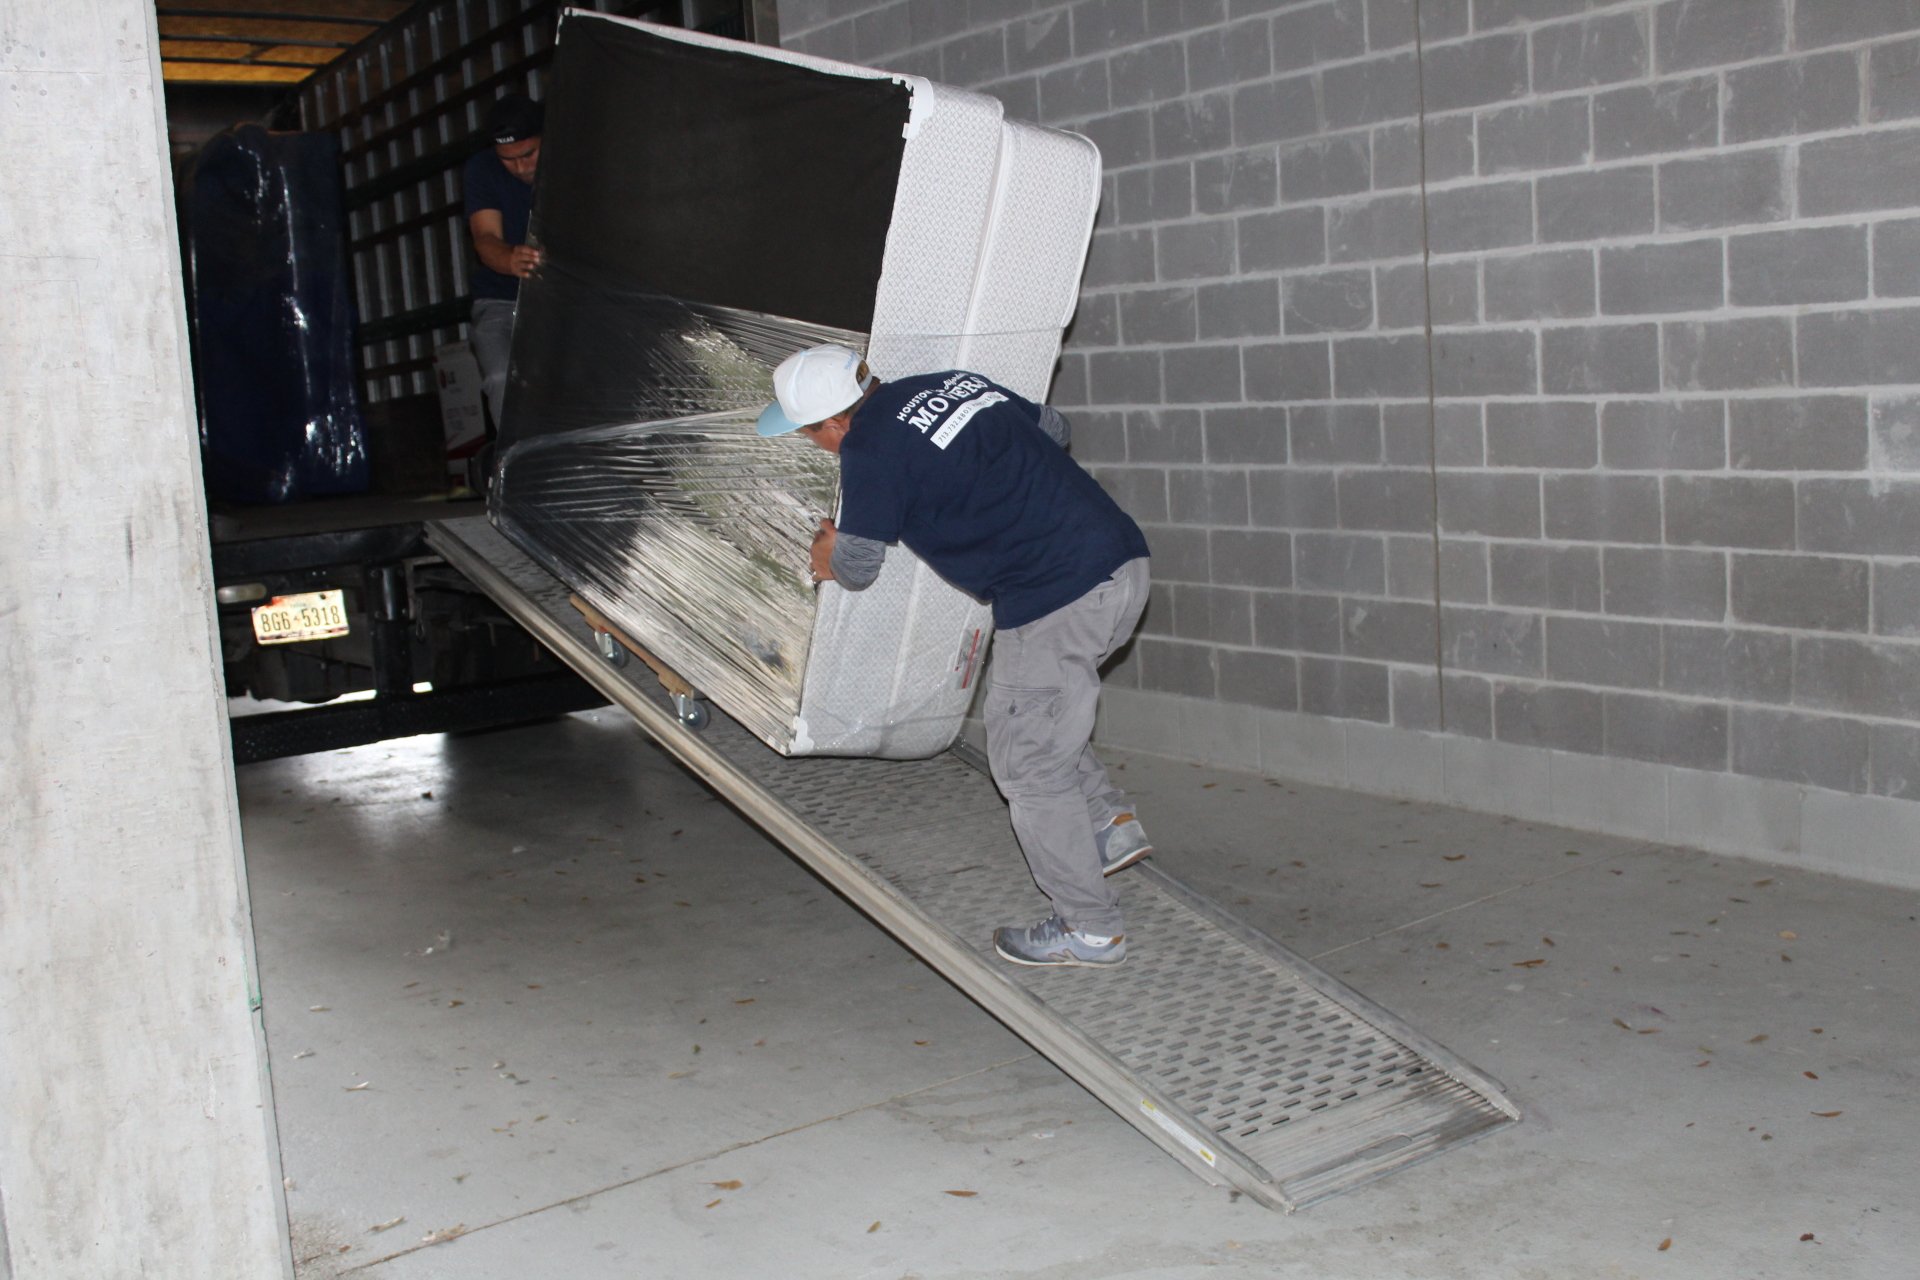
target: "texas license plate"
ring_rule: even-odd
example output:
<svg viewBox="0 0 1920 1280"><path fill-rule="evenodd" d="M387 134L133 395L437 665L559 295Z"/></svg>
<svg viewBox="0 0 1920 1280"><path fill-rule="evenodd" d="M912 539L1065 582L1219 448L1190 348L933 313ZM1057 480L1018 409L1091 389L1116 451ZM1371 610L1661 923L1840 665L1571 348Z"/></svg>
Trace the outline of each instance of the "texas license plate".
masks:
<svg viewBox="0 0 1920 1280"><path fill-rule="evenodd" d="M334 589L275 597L252 610L252 621L257 641L262 644L282 644L347 635L349 629L342 590Z"/></svg>

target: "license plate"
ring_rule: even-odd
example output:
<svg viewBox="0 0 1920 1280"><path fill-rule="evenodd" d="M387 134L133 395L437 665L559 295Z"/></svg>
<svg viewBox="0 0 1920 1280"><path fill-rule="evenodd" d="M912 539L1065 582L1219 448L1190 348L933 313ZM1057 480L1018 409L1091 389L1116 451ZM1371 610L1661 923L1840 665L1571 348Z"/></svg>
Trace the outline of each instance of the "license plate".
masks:
<svg viewBox="0 0 1920 1280"><path fill-rule="evenodd" d="M275 597L252 610L252 621L257 641L262 644L283 644L346 635L349 629L342 590L335 589Z"/></svg>

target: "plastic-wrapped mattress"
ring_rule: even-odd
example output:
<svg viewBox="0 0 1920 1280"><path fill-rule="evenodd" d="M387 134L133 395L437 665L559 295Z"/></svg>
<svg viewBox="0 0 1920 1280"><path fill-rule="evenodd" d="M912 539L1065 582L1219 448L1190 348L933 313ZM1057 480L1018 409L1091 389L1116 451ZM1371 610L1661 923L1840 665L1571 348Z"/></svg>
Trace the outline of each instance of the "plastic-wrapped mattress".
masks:
<svg viewBox="0 0 1920 1280"><path fill-rule="evenodd" d="M770 371L789 352L825 340L862 348L882 379L956 367L982 372L1033 400L1044 399L1075 299L1099 188L1099 155L1085 138L1004 120L998 101L927 81L571 10L560 25L532 227L546 264L522 286L491 510L494 522L607 617L774 748L786 753L918 757L944 750L958 733L990 638L990 611L895 546L878 581L861 593L809 581L809 544L820 517L835 513L838 460L798 436L759 438L752 420L771 396Z"/></svg>
<svg viewBox="0 0 1920 1280"><path fill-rule="evenodd" d="M260 125L242 124L216 135L195 155L182 198L189 258L196 384L201 412L202 460L208 492L216 501L275 503L366 491L371 481L367 429L358 402L353 356L353 321L342 215L339 142L327 133L271 133Z"/></svg>

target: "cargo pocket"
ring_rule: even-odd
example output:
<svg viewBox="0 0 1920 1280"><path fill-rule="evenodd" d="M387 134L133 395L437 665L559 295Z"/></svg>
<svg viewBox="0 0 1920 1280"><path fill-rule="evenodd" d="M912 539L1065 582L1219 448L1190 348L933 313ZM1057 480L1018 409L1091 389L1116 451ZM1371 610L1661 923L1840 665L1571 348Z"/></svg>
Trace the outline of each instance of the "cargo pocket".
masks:
<svg viewBox="0 0 1920 1280"><path fill-rule="evenodd" d="M1063 702L1062 689L1023 687L996 683L988 686L985 713L989 760L994 780L1009 798L1022 792L1024 784L1046 775L1057 767L1056 729Z"/></svg>
<svg viewBox="0 0 1920 1280"><path fill-rule="evenodd" d="M1058 719L1063 692L1058 688L1030 688L993 683L989 689L991 708L996 714L1007 718L1036 717L1049 721Z"/></svg>

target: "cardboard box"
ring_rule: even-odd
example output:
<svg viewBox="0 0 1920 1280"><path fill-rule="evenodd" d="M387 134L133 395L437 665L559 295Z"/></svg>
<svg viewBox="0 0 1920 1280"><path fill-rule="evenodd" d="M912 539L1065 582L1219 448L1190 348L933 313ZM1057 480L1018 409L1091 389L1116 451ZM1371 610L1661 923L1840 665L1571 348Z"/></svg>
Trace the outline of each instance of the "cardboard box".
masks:
<svg viewBox="0 0 1920 1280"><path fill-rule="evenodd" d="M474 480L469 474L470 462L487 443L481 372L469 343L461 341L436 347L434 359L435 378L443 426L448 478L453 484L471 486Z"/></svg>

